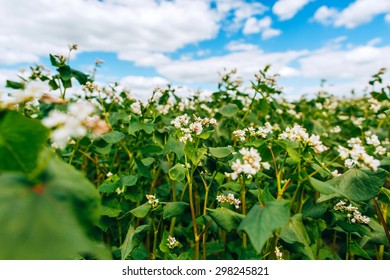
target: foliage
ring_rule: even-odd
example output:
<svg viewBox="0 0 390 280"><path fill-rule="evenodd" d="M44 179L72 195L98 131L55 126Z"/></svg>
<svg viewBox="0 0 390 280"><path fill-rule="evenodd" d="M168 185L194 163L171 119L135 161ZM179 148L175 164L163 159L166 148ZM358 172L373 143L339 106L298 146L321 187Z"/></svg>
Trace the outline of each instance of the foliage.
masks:
<svg viewBox="0 0 390 280"><path fill-rule="evenodd" d="M283 98L276 82L276 76L269 76L269 66L257 73L250 89L244 89L234 71L223 74L217 91L207 97L198 92L188 98L180 97L175 88L157 89L147 102L135 99L128 90L115 83L100 87L93 82L96 69L88 75L70 67L65 57L50 55L50 60L57 74L52 75L39 66L31 67L31 75L18 81L7 81L9 96L0 102L0 248L0 259L79 259L83 258L118 259L390 259L389 250L390 235L388 229L390 212L389 167L389 87L382 86L382 68L369 83L372 88L368 95L361 97L339 98L322 91L314 98L289 102Z"/></svg>

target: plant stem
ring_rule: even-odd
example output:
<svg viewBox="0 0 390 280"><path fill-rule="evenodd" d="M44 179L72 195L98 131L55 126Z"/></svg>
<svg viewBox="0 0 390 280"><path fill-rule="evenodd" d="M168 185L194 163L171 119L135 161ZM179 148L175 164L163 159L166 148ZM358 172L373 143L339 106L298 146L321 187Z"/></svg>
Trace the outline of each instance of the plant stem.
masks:
<svg viewBox="0 0 390 280"><path fill-rule="evenodd" d="M385 219L375 198L373 198L373 200L377 213L379 219L383 227L387 238L390 244L390 236L389 229L387 227L386 221Z"/></svg>
<svg viewBox="0 0 390 280"><path fill-rule="evenodd" d="M346 260L350 260L351 254L350 249L351 239L351 235L352 234L348 233L346 235L346 244L347 248L346 253Z"/></svg>
<svg viewBox="0 0 390 280"><path fill-rule="evenodd" d="M190 205L192 222L193 224L194 240L195 246L194 255L194 259L197 260L199 259L199 237L197 231L197 225L196 221L195 208L193 194L193 190L192 177L191 177L188 165L187 156L185 155L186 175L188 184Z"/></svg>
<svg viewBox="0 0 390 280"><path fill-rule="evenodd" d="M241 196L242 214L245 215L247 214L246 197L246 188L242 178L241 176L239 179L240 180L241 190L240 192ZM247 247L247 237L246 233L242 233L242 246L245 250Z"/></svg>

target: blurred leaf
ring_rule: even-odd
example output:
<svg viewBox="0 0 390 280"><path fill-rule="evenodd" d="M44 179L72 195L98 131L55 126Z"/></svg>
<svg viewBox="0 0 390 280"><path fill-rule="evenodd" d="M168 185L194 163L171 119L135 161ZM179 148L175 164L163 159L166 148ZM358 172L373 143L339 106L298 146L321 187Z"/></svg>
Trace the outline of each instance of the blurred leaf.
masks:
<svg viewBox="0 0 390 280"><path fill-rule="evenodd" d="M117 131L114 131L110 132L101 136L103 140L107 142L109 144L114 144L119 142L125 138L125 135L121 132Z"/></svg>
<svg viewBox="0 0 390 280"><path fill-rule="evenodd" d="M20 90L24 89L24 84L22 83L9 80L6 80L6 84L5 87L8 88L16 89Z"/></svg>
<svg viewBox="0 0 390 280"><path fill-rule="evenodd" d="M0 112L0 171L20 171L26 173L30 173L37 166L40 154L47 141L49 130L41 124L38 120L30 119L21 115L14 111Z"/></svg>
<svg viewBox="0 0 390 280"><path fill-rule="evenodd" d="M108 193L106 194L114 193L116 190L117 189L121 187L121 186L120 182L116 182L104 181L100 187L99 186L99 191L102 193Z"/></svg>
<svg viewBox="0 0 390 280"><path fill-rule="evenodd" d="M218 112L222 114L223 116L227 117L231 117L235 115L236 115L239 110L238 106L235 104L228 104L221 107Z"/></svg>
<svg viewBox="0 0 390 280"><path fill-rule="evenodd" d="M210 147L209 150L210 154L214 157L219 158L223 158L228 156L231 155L234 150L232 147L218 147L214 148Z"/></svg>
<svg viewBox="0 0 390 280"><path fill-rule="evenodd" d="M88 238L90 232L100 217L99 205L100 201L99 195L94 186L80 173L70 166L53 157L43 172L41 182L31 181L23 175L8 173L0 175L0 223L2 227L0 231L0 259L72 259L77 258L82 254L87 253L97 258L110 258L108 253Z"/></svg>
<svg viewBox="0 0 390 280"><path fill-rule="evenodd" d="M135 185L138 179L138 176L134 175L122 175L121 178L121 184L125 186L131 186Z"/></svg>

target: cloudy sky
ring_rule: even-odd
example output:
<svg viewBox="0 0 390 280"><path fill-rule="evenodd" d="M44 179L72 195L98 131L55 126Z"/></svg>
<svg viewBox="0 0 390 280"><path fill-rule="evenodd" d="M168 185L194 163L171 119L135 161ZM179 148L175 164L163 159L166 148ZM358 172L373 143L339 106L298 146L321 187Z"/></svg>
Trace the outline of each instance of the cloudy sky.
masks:
<svg viewBox="0 0 390 280"><path fill-rule="evenodd" d="M237 69L240 76L247 80L253 79L254 74L270 63L272 71L281 75L279 82L285 89L286 97L298 97L306 93L311 94L318 90L321 79L325 79L327 89L337 94L348 94L353 89L360 93L372 75L382 67L390 68L390 0L264 0L260 1L244 0L49 0L0 0L0 83L4 85L5 79L14 77L18 69L37 63L49 65L48 53L67 53L69 44L78 43L79 49L71 61L72 67L85 71L91 70L96 59L102 59L104 63L98 72L97 79L100 83L118 81L130 88L137 95L149 94L154 86L167 84L208 91L215 90L219 79L218 73L225 69Z"/></svg>

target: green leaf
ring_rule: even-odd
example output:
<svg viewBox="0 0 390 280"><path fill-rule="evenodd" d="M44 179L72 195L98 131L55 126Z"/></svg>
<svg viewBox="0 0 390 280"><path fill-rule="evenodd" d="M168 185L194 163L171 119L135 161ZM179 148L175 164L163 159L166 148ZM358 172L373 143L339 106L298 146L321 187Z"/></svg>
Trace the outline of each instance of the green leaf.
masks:
<svg viewBox="0 0 390 280"><path fill-rule="evenodd" d="M241 185L239 183L235 182L229 182L227 183L226 183L220 186L220 188L224 188L228 190L231 190L235 192L239 192L241 189Z"/></svg>
<svg viewBox="0 0 390 280"><path fill-rule="evenodd" d="M371 258L366 251L364 251L360 245L354 240L352 240L351 244L350 242L350 247L351 253L365 258L371 260Z"/></svg>
<svg viewBox="0 0 390 280"><path fill-rule="evenodd" d="M137 183L138 177L139 176L133 175L122 175L121 178L121 184L125 186L133 186Z"/></svg>
<svg viewBox="0 0 390 280"><path fill-rule="evenodd" d="M132 135L135 135L135 133L142 130L146 132L147 134L151 134L154 130L154 124L152 123L148 123L144 124L137 122L133 123L130 123L128 130L128 133Z"/></svg>
<svg viewBox="0 0 390 280"><path fill-rule="evenodd" d="M370 230L368 226L366 225L356 223L352 223L345 221L338 221L337 224L344 232L351 233L356 233L360 236L371 236Z"/></svg>
<svg viewBox="0 0 390 280"><path fill-rule="evenodd" d="M380 169L376 172L366 169L350 169L345 173L339 176L325 182L322 182L313 178L309 178L312 185L316 190L326 195L330 195L337 194L344 197L356 202L369 200L377 196L387 177L387 173L384 169Z"/></svg>
<svg viewBox="0 0 390 280"><path fill-rule="evenodd" d="M106 206L102 206L100 212L102 216L114 217L118 217L118 215L123 211L120 209L113 208Z"/></svg>
<svg viewBox="0 0 390 280"><path fill-rule="evenodd" d="M167 142L164 148L164 153L167 154L171 152L174 152L177 156L179 160L184 156L184 143L172 137L170 137Z"/></svg>
<svg viewBox="0 0 390 280"><path fill-rule="evenodd" d="M182 202L168 202L163 208L163 218L165 219L169 219L169 218L182 215L185 210L188 206L188 203Z"/></svg>
<svg viewBox="0 0 390 280"><path fill-rule="evenodd" d="M214 157L219 158L223 158L228 156L231 155L234 150L232 147L218 147L214 148L210 147L209 150L210 154Z"/></svg>
<svg viewBox="0 0 390 280"><path fill-rule="evenodd" d="M105 141L109 144L114 144L119 142L125 138L125 135L121 132L115 131L113 131L103 135L102 138Z"/></svg>
<svg viewBox="0 0 390 280"><path fill-rule="evenodd" d="M49 130L36 120L27 118L13 111L0 112L0 171L20 171L25 173L29 173L35 169L38 163L40 153L45 145L48 137Z"/></svg>
<svg viewBox="0 0 390 280"><path fill-rule="evenodd" d="M184 151L188 158L192 163L195 166L197 166L202 158L207 152L207 149L205 148L195 148L191 142L187 142L184 148Z"/></svg>
<svg viewBox="0 0 390 280"><path fill-rule="evenodd" d="M24 84L22 83L9 80L6 80L6 84L5 87L15 89L24 89Z"/></svg>
<svg viewBox="0 0 390 280"><path fill-rule="evenodd" d="M70 81L71 77L72 79L72 74L71 69L68 65L65 65L61 66L57 69L60 75L62 80L65 81Z"/></svg>
<svg viewBox="0 0 390 280"><path fill-rule="evenodd" d="M166 253L170 253L171 251L171 250L168 246L168 241L169 233L168 231L164 229L162 239L161 237L161 241L159 245L159 249L163 252Z"/></svg>
<svg viewBox="0 0 390 280"><path fill-rule="evenodd" d="M235 104L228 104L221 107L218 112L222 114L223 116L227 117L231 117L235 115L236 115L239 110L238 106Z"/></svg>
<svg viewBox="0 0 390 280"><path fill-rule="evenodd" d="M324 182L316 179L312 177L310 177L309 180L314 189L319 192L323 194L332 194L337 193L337 189L332 186L329 182Z"/></svg>
<svg viewBox="0 0 390 280"><path fill-rule="evenodd" d="M185 179L186 171L182 164L178 163L176 165L171 168L168 172L170 179L176 181L181 181Z"/></svg>
<svg viewBox="0 0 390 280"><path fill-rule="evenodd" d="M102 193L108 193L106 194L114 193L116 190L117 189L121 187L121 186L120 182L110 182L104 181L100 187L99 186L99 191Z"/></svg>
<svg viewBox="0 0 390 280"><path fill-rule="evenodd" d="M235 229L237 229L241 222L245 216L236 212L233 211L227 208L221 207L220 207L216 209L207 209L207 212L209 216L213 219L216 224L227 232L229 232Z"/></svg>
<svg viewBox="0 0 390 280"><path fill-rule="evenodd" d="M63 65L59 60L59 59L54 56L50 54L49 56L51 64L53 65L51 66L58 67L59 67Z"/></svg>
<svg viewBox="0 0 390 280"><path fill-rule="evenodd" d="M292 217L291 217L286 227L283 228L280 234L281 239L288 243L292 243L297 242L303 245L302 247L298 247L300 253L304 254L308 259L315 260L315 253L310 246L310 239L306 229L302 221L302 214L298 214Z"/></svg>
<svg viewBox="0 0 390 280"><path fill-rule="evenodd" d="M124 260L129 256L132 252L140 243L144 237L146 232L149 231L150 226L148 225L140 225L142 226L138 226L135 230L133 226L130 226L129 230L128 231L124 242L121 246L121 259Z"/></svg>
<svg viewBox="0 0 390 280"><path fill-rule="evenodd" d="M89 234L97 223L100 216L100 197L94 186L80 173L71 166L53 157L42 174L40 182L29 180L26 176L21 174L5 173L0 176L0 223L2 227L0 231L0 259L70 259L79 258L80 254L87 253L98 258L110 258L110 256L89 238Z"/></svg>
<svg viewBox="0 0 390 280"><path fill-rule="evenodd" d="M130 211L134 216L138 218L142 218L146 217L149 213L151 209L151 205L149 203L145 203L134 209Z"/></svg>
<svg viewBox="0 0 390 280"><path fill-rule="evenodd" d="M143 145L140 150L141 154L145 156L159 155L163 152L163 148L159 145L153 144L149 145Z"/></svg>
<svg viewBox="0 0 390 280"><path fill-rule="evenodd" d="M269 201L264 207L258 204L254 205L245 218L241 223L238 230L242 230L247 233L252 244L258 254L261 252L266 242L272 235L275 230L279 228L283 227L288 223L290 215L289 201L279 200Z"/></svg>
<svg viewBox="0 0 390 280"><path fill-rule="evenodd" d="M136 164L138 169L139 174L147 178L151 178L152 176L149 169L145 165L142 161L143 160L137 159L135 159Z"/></svg>
<svg viewBox="0 0 390 280"><path fill-rule="evenodd" d="M141 160L141 161L143 165L147 167L154 163L155 162L155 158L151 157L148 157Z"/></svg>
<svg viewBox="0 0 390 280"><path fill-rule="evenodd" d="M71 73L72 77L74 77L81 85L85 85L89 80L89 76L86 74L84 74L84 73L74 69L71 69Z"/></svg>
<svg viewBox="0 0 390 280"><path fill-rule="evenodd" d="M112 144L110 144L104 147L102 147L94 146L94 150L100 154L102 155L106 155L110 153L112 149Z"/></svg>

